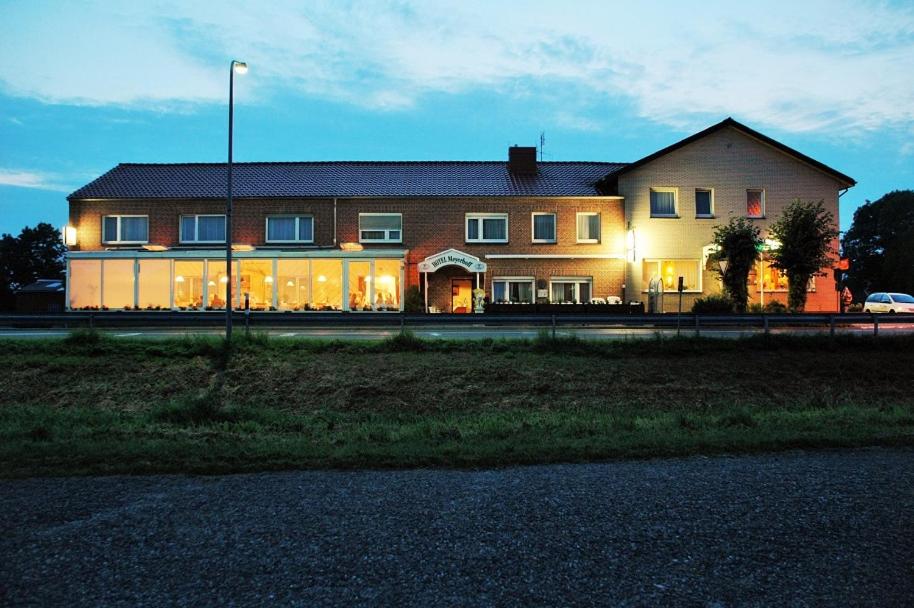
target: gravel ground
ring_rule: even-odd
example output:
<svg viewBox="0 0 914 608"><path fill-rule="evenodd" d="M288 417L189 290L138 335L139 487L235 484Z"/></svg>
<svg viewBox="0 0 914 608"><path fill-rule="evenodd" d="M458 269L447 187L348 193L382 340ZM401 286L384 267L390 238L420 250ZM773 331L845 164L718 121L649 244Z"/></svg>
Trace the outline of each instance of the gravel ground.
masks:
<svg viewBox="0 0 914 608"><path fill-rule="evenodd" d="M387 472L301 472L209 477L153 476L0 481L0 602L6 605L77 606L241 605L360 606L850 606L911 606L914 595L914 450L865 450L532 467L477 471L420 470Z"/></svg>

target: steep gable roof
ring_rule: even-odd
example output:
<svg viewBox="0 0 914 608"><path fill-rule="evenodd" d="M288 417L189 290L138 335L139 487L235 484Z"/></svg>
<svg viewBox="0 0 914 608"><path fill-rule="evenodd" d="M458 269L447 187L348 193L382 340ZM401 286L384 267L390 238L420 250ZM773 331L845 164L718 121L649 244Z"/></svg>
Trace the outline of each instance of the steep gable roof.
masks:
<svg viewBox="0 0 914 608"><path fill-rule="evenodd" d="M625 165L607 175L600 183L605 183L623 174L642 166L698 140L723 129L729 127L737 130L748 136L774 148L834 178L848 187L854 186L856 182L853 178L834 169L737 121L729 117L720 122L636 161Z"/></svg>

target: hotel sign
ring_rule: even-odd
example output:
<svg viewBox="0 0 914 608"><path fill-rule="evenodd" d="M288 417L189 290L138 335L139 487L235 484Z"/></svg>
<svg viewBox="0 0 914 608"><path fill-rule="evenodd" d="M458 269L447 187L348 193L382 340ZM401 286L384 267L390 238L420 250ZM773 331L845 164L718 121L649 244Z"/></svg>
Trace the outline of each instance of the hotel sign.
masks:
<svg viewBox="0 0 914 608"><path fill-rule="evenodd" d="M486 272L487 268L486 264L475 257L454 249L450 249L435 255L428 257L419 264L419 272L434 272L443 267L448 266L459 266L470 272Z"/></svg>

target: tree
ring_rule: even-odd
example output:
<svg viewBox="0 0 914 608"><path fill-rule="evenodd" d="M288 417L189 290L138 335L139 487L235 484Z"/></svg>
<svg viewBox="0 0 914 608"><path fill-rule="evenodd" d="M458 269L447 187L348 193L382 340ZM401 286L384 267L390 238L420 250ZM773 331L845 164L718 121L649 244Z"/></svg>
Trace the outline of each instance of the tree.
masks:
<svg viewBox="0 0 914 608"><path fill-rule="evenodd" d="M714 227L713 243L719 248L713 260L727 260L726 272L721 273L717 270L721 277L724 290L733 302L735 312L745 312L748 301L748 276L758 258L761 241L759 228L745 218L731 218L728 224Z"/></svg>
<svg viewBox="0 0 914 608"><path fill-rule="evenodd" d="M855 211L852 225L845 235L842 246L844 254L850 261L850 268L847 273L847 283L858 302L875 291L895 291L914 294L914 190L891 191L873 203L869 201Z"/></svg>
<svg viewBox="0 0 914 608"><path fill-rule="evenodd" d="M825 276L821 269L833 263L833 244L838 235L833 215L824 208L823 202L804 202L796 200L788 205L770 229L771 236L781 244L770 252L771 266L784 272L788 280L788 308L792 311L803 311L806 302L809 282L813 276Z"/></svg>
<svg viewBox="0 0 914 608"><path fill-rule="evenodd" d="M14 305L14 294L19 288L29 284L40 278L62 278L64 274L64 258L65 248L58 230L48 223L39 223L33 228L25 227L17 238L9 234L0 235L0 308L11 309Z"/></svg>

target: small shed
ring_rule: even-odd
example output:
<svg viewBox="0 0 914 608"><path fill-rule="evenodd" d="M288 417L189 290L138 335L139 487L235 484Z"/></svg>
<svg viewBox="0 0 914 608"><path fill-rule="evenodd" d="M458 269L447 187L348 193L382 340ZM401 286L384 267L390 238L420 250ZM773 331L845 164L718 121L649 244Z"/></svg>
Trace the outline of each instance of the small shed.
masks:
<svg viewBox="0 0 914 608"><path fill-rule="evenodd" d="M40 279L16 291L16 311L24 313L63 313L65 303L65 282L61 279Z"/></svg>

